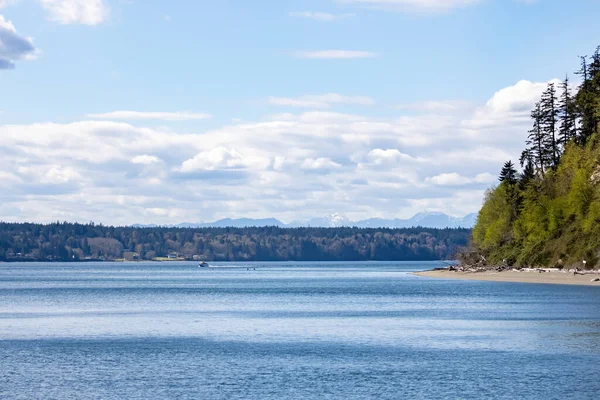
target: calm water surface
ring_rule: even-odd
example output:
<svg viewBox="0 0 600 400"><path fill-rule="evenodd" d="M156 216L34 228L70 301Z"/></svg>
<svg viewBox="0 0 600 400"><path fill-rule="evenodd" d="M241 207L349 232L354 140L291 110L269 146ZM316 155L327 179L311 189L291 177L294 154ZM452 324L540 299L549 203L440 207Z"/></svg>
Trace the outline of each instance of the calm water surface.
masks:
<svg viewBox="0 0 600 400"><path fill-rule="evenodd" d="M193 263L79 264L0 264L0 399L221 399L312 398L335 399L461 398L600 399L600 288L584 287L437 280L415 277L409 273L438 266L434 263L346 263L218 264L218 268L200 269Z"/></svg>

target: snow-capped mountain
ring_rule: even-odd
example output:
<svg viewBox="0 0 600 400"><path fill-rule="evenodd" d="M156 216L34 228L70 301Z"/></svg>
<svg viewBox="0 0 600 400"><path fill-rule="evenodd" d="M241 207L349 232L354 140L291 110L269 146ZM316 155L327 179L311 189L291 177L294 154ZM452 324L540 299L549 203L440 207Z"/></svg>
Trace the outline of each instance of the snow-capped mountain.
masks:
<svg viewBox="0 0 600 400"><path fill-rule="evenodd" d="M235 219L227 218L212 222L182 223L170 226L184 228L225 227L257 227L272 226L293 228L298 227L342 227L346 226L350 227L371 228L407 228L411 227L440 228L471 228L475 225L477 217L476 213L470 214L464 217L453 217L440 212L424 212L416 215L409 219L387 219L375 218L358 221L350 221L345 215L338 213L334 213L328 216L320 218L315 218L308 220L299 220L286 224L275 218L259 219L243 218ZM133 227L156 227L156 225L142 225L138 224Z"/></svg>
<svg viewBox="0 0 600 400"><path fill-rule="evenodd" d="M430 228L471 228L475 225L477 214L470 214L462 218L452 217L440 212L424 212L416 215L409 219L384 219L376 218L355 222L355 226L367 228L407 228L420 226Z"/></svg>
<svg viewBox="0 0 600 400"><path fill-rule="evenodd" d="M290 227L334 227L351 226L355 225L344 215L339 213L335 213L328 216L320 218L314 218L307 221L294 221L286 226Z"/></svg>

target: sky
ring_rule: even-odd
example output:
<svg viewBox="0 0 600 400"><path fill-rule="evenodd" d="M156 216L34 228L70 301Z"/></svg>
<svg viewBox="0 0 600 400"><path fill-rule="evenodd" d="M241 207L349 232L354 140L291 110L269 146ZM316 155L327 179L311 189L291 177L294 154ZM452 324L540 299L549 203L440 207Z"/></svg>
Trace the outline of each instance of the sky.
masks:
<svg viewBox="0 0 600 400"><path fill-rule="evenodd" d="M573 75L579 64L578 55L591 54L600 42L597 20L600 4L597 0L207 0L0 0L0 220L48 222L59 220L110 224L198 222L230 217L277 218L285 222L342 213L352 220L371 218L407 218L419 212L439 211L459 217L479 210L487 189L493 186L504 161L517 161L530 125L528 114L548 82Z"/></svg>

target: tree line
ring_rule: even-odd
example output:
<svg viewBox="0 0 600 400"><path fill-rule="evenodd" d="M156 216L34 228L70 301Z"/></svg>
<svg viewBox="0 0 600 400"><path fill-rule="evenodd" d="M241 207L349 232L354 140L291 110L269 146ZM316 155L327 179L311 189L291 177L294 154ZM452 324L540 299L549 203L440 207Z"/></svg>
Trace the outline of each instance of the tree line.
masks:
<svg viewBox="0 0 600 400"><path fill-rule="evenodd" d="M25 223L0 223L0 261L85 261L126 259L131 260L156 260L170 257L178 259L216 261L407 261L447 259L453 257L459 249L467 245L470 234L469 229L443 229L417 228L396 229L328 228L288 228L266 227L230 228L171 228L165 227L147 228L103 226L94 224L60 223L45 224Z"/></svg>
<svg viewBox="0 0 600 400"><path fill-rule="evenodd" d="M559 86L550 82L531 112L532 126L526 141L526 146L520 157L520 173L512 161L507 161L500 172L499 185L489 191L473 232L474 252L493 262L507 262L520 265L564 265L581 263L585 258L589 267L598 263L600 244L600 146L598 132L600 125L600 45L591 57L580 57L580 66L576 74L580 76L582 82L576 88L572 88L568 75Z"/></svg>

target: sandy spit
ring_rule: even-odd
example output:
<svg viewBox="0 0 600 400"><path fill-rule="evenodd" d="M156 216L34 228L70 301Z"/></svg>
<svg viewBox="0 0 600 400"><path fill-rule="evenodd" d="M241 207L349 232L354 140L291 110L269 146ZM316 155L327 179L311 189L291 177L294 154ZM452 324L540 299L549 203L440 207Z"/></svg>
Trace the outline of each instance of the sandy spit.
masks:
<svg viewBox="0 0 600 400"><path fill-rule="evenodd" d="M556 284L577 285L596 286L600 287L600 282L592 282L593 279L600 278L600 274L594 273L595 274L575 275L570 272L563 272L555 271L549 272L527 271L506 271L498 272L494 271L478 272L461 272L437 270L435 271L428 271L415 273L415 275L431 278L469 280L486 281L528 283L543 284Z"/></svg>

